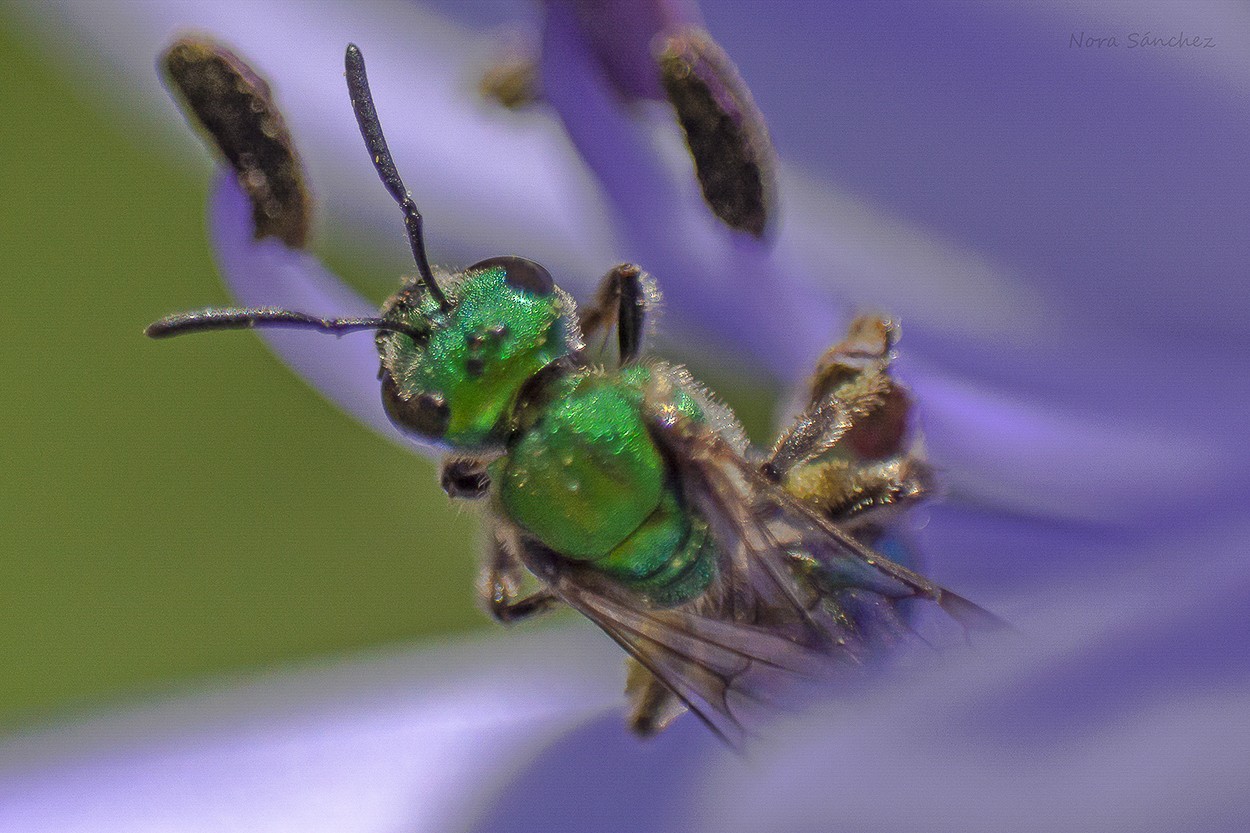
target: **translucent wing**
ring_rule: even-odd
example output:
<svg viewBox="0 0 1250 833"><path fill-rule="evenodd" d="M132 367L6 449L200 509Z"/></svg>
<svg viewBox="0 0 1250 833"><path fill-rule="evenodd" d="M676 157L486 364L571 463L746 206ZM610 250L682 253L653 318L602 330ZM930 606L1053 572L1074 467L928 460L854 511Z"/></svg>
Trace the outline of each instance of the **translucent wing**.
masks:
<svg viewBox="0 0 1250 833"><path fill-rule="evenodd" d="M784 692L797 681L816 680L828 672L828 660L823 654L760 625L722 618L698 602L671 609L649 609L639 598L588 566L571 562L531 542L522 546L522 560L560 599L598 625L730 745L738 746L757 717L782 705Z"/></svg>
<svg viewBox="0 0 1250 833"><path fill-rule="evenodd" d="M770 587L769 599L780 589L805 614L807 639L815 636L818 649L855 651L874 635L864 632L868 623L855 615L867 607L880 613L897 601L918 598L935 603L967 630L997 630L1006 626L1001 619L973 603L866 547L815 509L778 486L710 427L664 408L652 421L653 434L675 464L689 504L710 523L719 544L731 552L730 577L746 576L753 588Z"/></svg>

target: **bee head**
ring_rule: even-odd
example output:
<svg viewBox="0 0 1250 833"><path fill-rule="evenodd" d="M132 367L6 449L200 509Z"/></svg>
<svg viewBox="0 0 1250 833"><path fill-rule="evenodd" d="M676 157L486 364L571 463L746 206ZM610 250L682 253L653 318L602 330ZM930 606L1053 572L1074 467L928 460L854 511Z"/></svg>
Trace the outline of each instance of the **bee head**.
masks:
<svg viewBox="0 0 1250 833"><path fill-rule="evenodd" d="M571 299L555 285L545 267L527 259L508 256L481 261L458 274L443 278L446 302L442 305L420 278L409 282L382 307L383 318L399 327L377 333L383 403L394 425L407 432L463 449L478 449L502 443L506 432L506 416L525 382L548 364L577 349L580 342Z"/></svg>
<svg viewBox="0 0 1250 833"><path fill-rule="evenodd" d="M435 275L426 256L422 217L395 167L370 93L363 55L355 45L347 46L345 68L351 104L369 155L386 190L400 207L418 274L386 302L379 318L326 318L278 307L214 308L168 316L147 327L148 336L161 338L189 332L262 327L308 328L336 334L361 330L374 330L379 354L383 404L392 422L405 432L467 450L482 449L503 443L507 429L506 418L526 381L549 364L581 347L574 305L568 295L556 287L546 269L532 261L515 256L487 259L459 273Z"/></svg>

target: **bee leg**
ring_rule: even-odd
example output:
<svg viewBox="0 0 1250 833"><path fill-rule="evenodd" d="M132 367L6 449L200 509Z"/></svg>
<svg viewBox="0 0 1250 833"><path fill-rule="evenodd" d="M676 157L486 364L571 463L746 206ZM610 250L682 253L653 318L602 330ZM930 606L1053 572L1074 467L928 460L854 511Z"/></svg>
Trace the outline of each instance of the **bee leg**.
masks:
<svg viewBox="0 0 1250 833"><path fill-rule="evenodd" d="M521 586L527 571L515 555L496 533L492 538L491 552L479 578L479 594L487 613L502 624L508 625L550 609L558 600L556 596L544 588L522 597Z"/></svg>
<svg viewBox="0 0 1250 833"><path fill-rule="evenodd" d="M779 437L762 466L763 472L774 481L781 481L792 469L848 443L854 457L873 459L897 454L903 443L909 409L907 394L885 374L875 374L858 380L852 389L845 388L808 408Z"/></svg>
<svg viewBox="0 0 1250 833"><path fill-rule="evenodd" d="M874 524L888 523L891 517L929 494L932 489L932 477L928 466L916 458L900 456L881 461L863 463L837 458L801 466L792 470L785 479L784 488L796 497L813 506L851 532L867 528Z"/></svg>
<svg viewBox="0 0 1250 833"><path fill-rule="evenodd" d="M822 455L845 443L849 448L851 457L872 460L900 455L905 443L910 404L906 391L891 378L888 371L897 329L890 321L874 316L865 316L853 322L847 337L823 356L809 384L809 406L778 439L762 469L767 476L779 482L793 468Z"/></svg>
<svg viewBox="0 0 1250 833"><path fill-rule="evenodd" d="M489 612L493 618L505 625L509 625L547 611L559 600L547 590L535 592L527 596L500 601L497 597L493 597L490 602Z"/></svg>
<svg viewBox="0 0 1250 833"><path fill-rule="evenodd" d="M605 331L616 325L618 335L619 365L626 365L637 359L641 351L647 309L653 305L656 294L651 278L635 264L626 263L615 266L602 279L593 304L582 313L581 324L583 335L587 340L601 330Z"/></svg>
<svg viewBox="0 0 1250 833"><path fill-rule="evenodd" d="M893 348L898 336L898 326L893 322L876 315L863 315L853 320L844 339L829 348L817 363L817 367L809 381L809 399L813 404L831 396L846 396L855 386L857 380L865 376L888 373L889 365L893 357Z"/></svg>
<svg viewBox="0 0 1250 833"><path fill-rule="evenodd" d="M452 457L444 460L441 467L440 484L449 497L453 498L473 500L485 497L489 492L491 481L484 462L476 459Z"/></svg>
<svg viewBox="0 0 1250 833"><path fill-rule="evenodd" d="M629 727L637 734L643 737L650 737L665 729L672 721L686 710L684 704L648 670L631 657L627 662L627 676L626 693L630 700Z"/></svg>

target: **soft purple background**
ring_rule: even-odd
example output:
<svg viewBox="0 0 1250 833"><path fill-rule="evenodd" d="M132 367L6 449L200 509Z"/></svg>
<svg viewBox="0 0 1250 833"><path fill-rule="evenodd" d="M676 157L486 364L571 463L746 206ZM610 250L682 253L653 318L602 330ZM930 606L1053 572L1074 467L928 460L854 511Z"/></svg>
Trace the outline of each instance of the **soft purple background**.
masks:
<svg viewBox="0 0 1250 833"><path fill-rule="evenodd" d="M559 282L583 294L606 265L626 258L645 264L667 293L662 337L731 356L742 370L795 380L855 308L884 308L904 319L901 367L922 405L928 447L952 493L928 512L923 539L933 575L1013 620L1016 638L914 663L865 690L785 723L743 763L725 756L688 720L656 745L639 746L607 715L549 743L517 730L528 767L500 781L493 750L469 733L447 742L477 755L406 817L308 814L329 788L401 794L447 770L436 746L393 779L361 783L362 757L340 754L365 727L417 721L369 710L371 671L360 669L362 691L330 702L291 736L300 753L275 764L253 754L271 735L245 696L212 732L188 732L102 756L79 752L90 727L34 739L64 751L30 762L27 744L5 746L0 812L32 829L267 829L430 829L440 806L456 806L481 829L846 830L1238 830L1250 825L1250 691L1247 449L1239 434L1250 402L1246 219L1250 208L1250 8L1234 2L1072 3L1052 2L704 3L707 27L738 62L771 126L783 161L781 222L775 246L763 247L725 231L703 208L664 106L626 103L568 5L557 4L536 37L553 114L506 115L464 98L463 71L488 57L481 39L408 6L182 5L149 1L101 19L94 6L57 2L42 23L167 112L151 79L151 56L188 20L238 46L273 78L337 234L382 235L402 255L393 220L337 98L343 42L363 45L393 148L431 223L431 248L449 263L514 249L551 264ZM492 673L438 660L453 690L416 676L398 699L411 705L494 690L501 722L524 726L535 698L575 722L588 712L565 704L561 682L606 673L559 646L548 676L523 674L491 689ZM311 263L249 241L229 182L215 195L212 226L223 271L241 297L285 304L307 297ZM353 391L352 353L339 349L303 372L367 422L377 416ZM1212 36L1213 49L1128 49L1131 32ZM1118 48L1072 49L1071 35L1118 36ZM236 779L228 817L215 808L216 776ZM189 756L202 762L173 787L168 762ZM398 753L384 744L363 753L384 772ZM465 14L491 23L507 16L494 4ZM519 643L504 637L489 649L503 657ZM278 777L286 787L277 801L262 801ZM276 349L304 353L294 338Z"/></svg>

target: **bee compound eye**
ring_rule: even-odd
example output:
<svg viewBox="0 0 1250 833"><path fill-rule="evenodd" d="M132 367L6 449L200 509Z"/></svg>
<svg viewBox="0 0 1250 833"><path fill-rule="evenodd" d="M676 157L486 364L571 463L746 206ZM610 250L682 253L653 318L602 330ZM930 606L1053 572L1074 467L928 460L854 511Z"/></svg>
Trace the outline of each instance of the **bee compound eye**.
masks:
<svg viewBox="0 0 1250 833"><path fill-rule="evenodd" d="M405 398L401 395L398 386L390 374L385 373L382 380L382 396L385 409L391 421L403 430L431 439L437 439L444 436L450 424L450 408L442 395L437 393L423 392L411 398Z"/></svg>
<svg viewBox="0 0 1250 833"><path fill-rule="evenodd" d="M554 282L549 272L541 265L531 260L515 256L505 256L487 259L471 266L470 271L488 270L494 268L504 268L506 282L514 288L541 296L550 295L554 289Z"/></svg>

